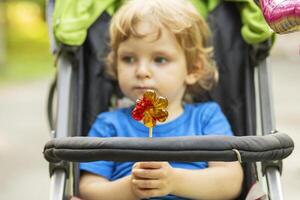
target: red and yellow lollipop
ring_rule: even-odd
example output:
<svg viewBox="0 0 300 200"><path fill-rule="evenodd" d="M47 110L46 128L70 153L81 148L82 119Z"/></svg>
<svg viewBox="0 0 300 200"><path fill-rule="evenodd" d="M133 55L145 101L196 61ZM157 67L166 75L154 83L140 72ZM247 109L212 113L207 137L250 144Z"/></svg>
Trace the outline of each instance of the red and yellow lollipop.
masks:
<svg viewBox="0 0 300 200"><path fill-rule="evenodd" d="M168 101L166 98L162 97L156 95L155 91L151 90L147 90L143 95L144 96L136 101L136 105L132 112L132 116L135 120L139 121L143 120L144 125L149 128L149 137L152 137L152 128L156 125L156 121L163 122L167 119L168 115L166 108L168 105Z"/></svg>

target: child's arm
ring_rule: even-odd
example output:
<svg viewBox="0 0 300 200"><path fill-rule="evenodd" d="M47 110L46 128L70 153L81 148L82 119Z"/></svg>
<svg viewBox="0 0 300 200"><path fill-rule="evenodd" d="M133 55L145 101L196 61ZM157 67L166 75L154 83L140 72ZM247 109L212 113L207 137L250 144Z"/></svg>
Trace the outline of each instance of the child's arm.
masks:
<svg viewBox="0 0 300 200"><path fill-rule="evenodd" d="M80 195L83 199L88 200L98 200L102 199L117 200L137 200L137 198L132 191L131 182L131 176L127 176L122 178L115 181L110 181L103 177L89 173L85 172L81 175L80 182Z"/></svg>
<svg viewBox="0 0 300 200"><path fill-rule="evenodd" d="M237 197L240 193L242 185L243 177L243 170L238 162L210 162L208 168L201 170L195 170L175 169L174 182L175 182L174 191L175 195L190 197L194 199L233 199Z"/></svg>
<svg viewBox="0 0 300 200"><path fill-rule="evenodd" d="M133 182L135 186L133 189L135 194L142 198L161 196L172 194L183 197L194 199L233 199L238 196L241 190L243 175L242 168L238 162L210 162L208 169L198 170L193 170L173 168L166 162L142 162L135 165L133 171Z"/></svg>

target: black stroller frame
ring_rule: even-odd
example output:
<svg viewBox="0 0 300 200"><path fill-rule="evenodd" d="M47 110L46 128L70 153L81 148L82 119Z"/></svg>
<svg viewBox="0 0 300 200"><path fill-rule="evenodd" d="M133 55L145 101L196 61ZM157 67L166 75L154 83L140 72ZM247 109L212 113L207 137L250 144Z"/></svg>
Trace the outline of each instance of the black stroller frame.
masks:
<svg viewBox="0 0 300 200"><path fill-rule="evenodd" d="M82 58L84 54L84 48L80 47L61 46L58 50L53 39L52 44L53 50L57 56L57 80L50 93L50 99L48 103L48 111L51 127L52 125L52 137L58 141L67 137L81 136L83 128L81 112L83 112L84 81L83 70L84 62ZM48 149L52 150L53 143L45 147L45 156L50 162L52 158L56 158L50 164L51 187L50 194L50 200L60 200L68 198L68 195L78 195L78 185L80 173L79 172L78 163L69 161L76 161L75 157L63 159L59 154L51 151L48 155L47 153ZM276 129L274 117L273 108L270 79L270 70L266 59L262 59L255 70L258 86L255 91L258 98L256 108L257 116L261 121L259 129L263 137L272 136L278 134ZM281 153L276 159L267 159L262 162L262 173L266 179L268 190L268 198L271 200L283 200L283 196L280 178L282 167L282 162L280 159L288 156L293 151L293 141L285 134L287 145L283 146L283 151L288 149L285 153ZM242 154L239 150L235 150L228 160L239 160L240 162L249 161L259 161L252 157L248 158L246 153ZM53 120L52 106L54 87L57 87L57 111ZM54 1L50 0L48 3L48 20L51 32L51 17L54 6ZM250 109L254 109L252 104L246 104ZM250 117L250 121L256 118ZM252 130L254 133L259 131ZM49 34L53 36L52 32Z"/></svg>

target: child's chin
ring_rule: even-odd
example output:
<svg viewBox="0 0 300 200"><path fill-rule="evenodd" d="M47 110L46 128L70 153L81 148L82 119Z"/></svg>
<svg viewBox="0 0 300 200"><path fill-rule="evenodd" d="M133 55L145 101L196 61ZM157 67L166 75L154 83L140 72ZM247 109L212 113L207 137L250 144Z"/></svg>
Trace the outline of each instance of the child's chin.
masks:
<svg viewBox="0 0 300 200"><path fill-rule="evenodd" d="M130 95L127 95L127 99L128 97L131 101L136 102L137 100L142 98L143 97L143 93L139 93L135 92L134 93L129 96Z"/></svg>
<svg viewBox="0 0 300 200"><path fill-rule="evenodd" d="M134 100L142 98L144 93L147 91L145 90L139 89L135 89L134 94L133 96L135 97L132 97L136 99Z"/></svg>

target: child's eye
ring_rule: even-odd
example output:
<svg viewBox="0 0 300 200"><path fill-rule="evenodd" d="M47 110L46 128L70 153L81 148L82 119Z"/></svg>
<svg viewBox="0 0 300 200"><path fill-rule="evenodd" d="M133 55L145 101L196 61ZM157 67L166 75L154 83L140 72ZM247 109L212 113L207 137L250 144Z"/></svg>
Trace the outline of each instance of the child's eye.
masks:
<svg viewBox="0 0 300 200"><path fill-rule="evenodd" d="M130 63L128 64L133 63L135 62L135 58L131 56L125 56L121 58L122 61L126 63Z"/></svg>
<svg viewBox="0 0 300 200"><path fill-rule="evenodd" d="M168 60L164 57L157 57L154 59L155 63L161 64L165 64Z"/></svg>

